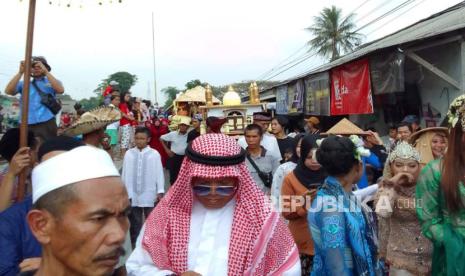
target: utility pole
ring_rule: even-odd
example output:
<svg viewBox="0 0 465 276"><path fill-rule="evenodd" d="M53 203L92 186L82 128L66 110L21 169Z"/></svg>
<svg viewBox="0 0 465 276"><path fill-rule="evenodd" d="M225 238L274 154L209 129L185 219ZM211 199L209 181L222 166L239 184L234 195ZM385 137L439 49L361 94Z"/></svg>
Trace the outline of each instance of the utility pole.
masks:
<svg viewBox="0 0 465 276"><path fill-rule="evenodd" d="M157 89L156 74L156 63L155 44L155 37L154 18L154 13L152 10L152 32L153 50L153 71L154 77L153 75L154 81L154 89L155 101L155 105L158 105Z"/></svg>

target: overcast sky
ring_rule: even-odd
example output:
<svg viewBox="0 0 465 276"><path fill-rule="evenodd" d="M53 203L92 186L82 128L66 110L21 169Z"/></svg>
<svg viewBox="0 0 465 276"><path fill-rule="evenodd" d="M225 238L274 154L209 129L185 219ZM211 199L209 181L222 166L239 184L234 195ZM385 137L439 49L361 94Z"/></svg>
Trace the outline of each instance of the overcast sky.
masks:
<svg viewBox="0 0 465 276"><path fill-rule="evenodd" d="M164 102L159 90L168 86L183 87L188 80L196 79L216 85L224 85L245 80L255 80L304 46L311 37L305 28L311 25L313 16L317 15L323 7L334 5L341 8L345 14L355 10L357 26L363 26L406 0L355 0L351 1L337 0L287 0L173 0L169 1L153 0L123 0L121 4L116 0L102 0L103 5L98 5L99 0L50 0L37 0L34 46L33 54L46 56L52 68L52 73L64 83L66 92L76 99L89 97L102 79L117 71L127 71L138 76L139 80L132 90L135 95L148 98L149 87L153 97L152 11L155 17L155 32L157 85L160 104ZM28 0L0 0L0 92L4 89L9 79L17 72L19 61L24 58ZM366 35L365 42L384 36L461 1L451 0L413 0L409 5L382 20L372 24L360 32ZM272 79L283 80L303 72L321 63L321 59L312 58ZM297 58L306 53L302 49L293 58Z"/></svg>

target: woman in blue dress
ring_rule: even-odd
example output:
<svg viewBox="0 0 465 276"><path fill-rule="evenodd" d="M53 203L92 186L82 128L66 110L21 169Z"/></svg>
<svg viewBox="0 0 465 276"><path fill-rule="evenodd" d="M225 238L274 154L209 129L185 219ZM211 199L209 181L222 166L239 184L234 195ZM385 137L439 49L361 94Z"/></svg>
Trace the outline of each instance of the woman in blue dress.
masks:
<svg viewBox="0 0 465 276"><path fill-rule="evenodd" d="M348 137L330 136L322 141L316 155L318 161L329 175L313 200L311 209L308 216L311 231L315 246L315 254L312 275L322 276L327 275L377 275L376 246L376 235L374 230L375 224L370 213L360 203L352 193L352 186L359 181L363 171L361 157L366 155L367 151L361 147L356 146L358 137Z"/></svg>

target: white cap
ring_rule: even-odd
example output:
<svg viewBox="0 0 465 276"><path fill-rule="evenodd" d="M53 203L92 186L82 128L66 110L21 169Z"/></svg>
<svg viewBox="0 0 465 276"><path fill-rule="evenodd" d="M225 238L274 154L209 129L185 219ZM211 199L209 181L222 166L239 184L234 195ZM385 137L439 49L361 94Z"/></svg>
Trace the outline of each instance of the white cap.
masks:
<svg viewBox="0 0 465 276"><path fill-rule="evenodd" d="M67 152L62 153L43 162L34 168L32 174L32 183L33 203L35 203L39 198L48 193L64 186L86 180L110 176L119 176L119 172L115 167L111 158L107 152L91 146L81 146Z"/></svg>

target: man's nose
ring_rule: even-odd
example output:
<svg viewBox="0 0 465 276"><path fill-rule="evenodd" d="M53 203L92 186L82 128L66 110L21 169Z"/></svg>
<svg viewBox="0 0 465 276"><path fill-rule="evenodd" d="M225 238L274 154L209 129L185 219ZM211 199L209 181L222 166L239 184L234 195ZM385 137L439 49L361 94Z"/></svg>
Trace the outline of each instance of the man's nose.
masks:
<svg viewBox="0 0 465 276"><path fill-rule="evenodd" d="M107 236L107 242L110 244L123 244L125 240L127 232L129 228L129 222L127 218L123 219L123 221L119 220L121 219L113 219L112 221L110 226L109 224L109 231L110 231Z"/></svg>

